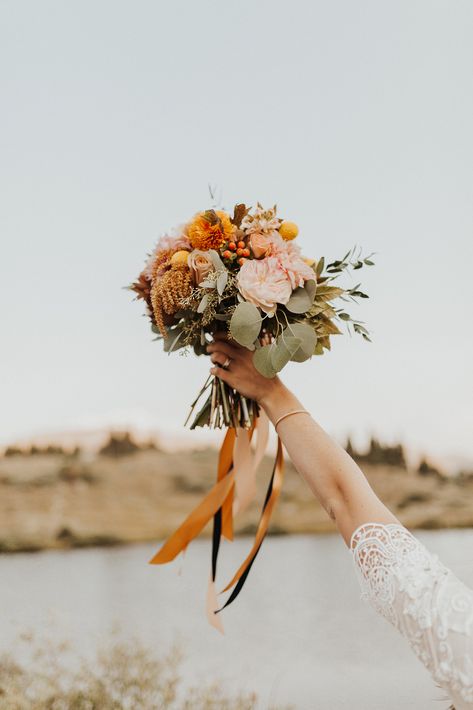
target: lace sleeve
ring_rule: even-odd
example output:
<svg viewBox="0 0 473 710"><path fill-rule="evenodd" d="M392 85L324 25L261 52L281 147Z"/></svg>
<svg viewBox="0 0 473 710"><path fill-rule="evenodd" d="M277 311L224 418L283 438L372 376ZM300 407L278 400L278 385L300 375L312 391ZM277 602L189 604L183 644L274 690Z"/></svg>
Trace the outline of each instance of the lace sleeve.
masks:
<svg viewBox="0 0 473 710"><path fill-rule="evenodd" d="M448 568L402 525L367 523L356 529L351 538L350 546L362 592L360 597L367 601L405 636L416 655L423 662L437 683L449 693L456 710L473 709L473 591L460 581Z"/></svg>

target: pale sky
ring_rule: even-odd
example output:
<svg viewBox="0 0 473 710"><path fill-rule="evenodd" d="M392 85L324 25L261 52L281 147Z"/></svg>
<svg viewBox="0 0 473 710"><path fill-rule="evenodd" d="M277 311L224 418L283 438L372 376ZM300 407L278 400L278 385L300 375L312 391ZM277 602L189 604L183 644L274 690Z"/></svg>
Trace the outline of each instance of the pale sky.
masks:
<svg viewBox="0 0 473 710"><path fill-rule="evenodd" d="M286 369L283 377L326 428L340 438L350 432L360 440L372 433L434 455L473 458L472 289L473 243L473 7L472 1L439 0L230 1L4 0L0 2L0 195L2 347L0 438L3 443L34 433L78 428L116 421L147 422L177 432L209 366L206 358L166 356L152 339L141 305L120 288L139 273L146 253L161 233L209 205L207 183L218 184L225 207L237 202L278 204L281 215L300 224L300 243L307 256L337 258L356 242L377 253L377 266L361 276L371 299L353 310L373 332L373 344L347 337L335 339L333 353Z"/></svg>

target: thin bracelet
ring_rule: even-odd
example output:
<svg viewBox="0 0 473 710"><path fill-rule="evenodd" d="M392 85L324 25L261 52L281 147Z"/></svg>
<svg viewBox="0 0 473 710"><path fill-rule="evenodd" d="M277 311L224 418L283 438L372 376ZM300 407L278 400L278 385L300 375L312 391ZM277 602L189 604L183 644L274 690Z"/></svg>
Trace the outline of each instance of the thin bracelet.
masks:
<svg viewBox="0 0 473 710"><path fill-rule="evenodd" d="M297 410L289 411L277 419L274 425L275 430L277 430L277 427L281 421L290 416L297 414L306 414L310 416L310 412L304 409L299 409Z"/></svg>

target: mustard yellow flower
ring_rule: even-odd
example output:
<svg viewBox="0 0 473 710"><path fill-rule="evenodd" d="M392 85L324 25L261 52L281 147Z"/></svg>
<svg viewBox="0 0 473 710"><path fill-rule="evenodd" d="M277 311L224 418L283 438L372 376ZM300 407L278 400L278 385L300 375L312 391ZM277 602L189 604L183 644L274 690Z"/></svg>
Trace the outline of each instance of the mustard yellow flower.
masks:
<svg viewBox="0 0 473 710"><path fill-rule="evenodd" d="M171 260L171 264L174 265L187 265L188 258L189 254L189 252L185 250L179 250L172 255Z"/></svg>
<svg viewBox="0 0 473 710"><path fill-rule="evenodd" d="M279 233L282 238L287 241L292 240L297 237L299 231L298 227L294 222L284 221L279 228Z"/></svg>
<svg viewBox="0 0 473 710"><path fill-rule="evenodd" d="M228 214L222 211L217 211L212 209L197 214L187 228L187 235L193 248L206 251L212 249L218 250L228 241L231 239L235 228L231 222Z"/></svg>

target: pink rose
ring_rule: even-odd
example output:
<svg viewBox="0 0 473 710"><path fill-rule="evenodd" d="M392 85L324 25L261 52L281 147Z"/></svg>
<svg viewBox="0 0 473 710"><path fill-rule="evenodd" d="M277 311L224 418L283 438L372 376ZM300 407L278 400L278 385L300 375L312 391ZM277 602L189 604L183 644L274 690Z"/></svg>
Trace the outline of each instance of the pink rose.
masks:
<svg viewBox="0 0 473 710"><path fill-rule="evenodd" d="M155 251L171 250L175 251L182 250L190 250L191 246L187 236L183 233L184 226L182 226L174 229L171 235L164 234L157 243Z"/></svg>
<svg viewBox="0 0 473 710"><path fill-rule="evenodd" d="M277 234L277 238L273 239L270 253L279 260L280 267L284 270L291 284L292 289L303 286L305 281L317 278L316 277L314 270L306 264L301 256L300 247L292 242L286 242Z"/></svg>
<svg viewBox="0 0 473 710"><path fill-rule="evenodd" d="M294 253L291 249L286 253L279 253L277 257L282 269L285 271L290 282L293 290L298 287L302 287L307 280L316 279L315 271L307 264L303 260L298 253Z"/></svg>
<svg viewBox="0 0 473 710"><path fill-rule="evenodd" d="M191 246L189 240L182 232L182 228L177 228L174 234L161 236L145 264L144 273L150 281L153 274L153 268L157 257L160 252L171 250L175 252L181 250L190 250Z"/></svg>
<svg viewBox="0 0 473 710"><path fill-rule="evenodd" d="M250 246L255 257L258 259L267 255L270 250L272 246L273 242L271 235L256 232L251 234L250 239Z"/></svg>
<svg viewBox="0 0 473 710"><path fill-rule="evenodd" d="M211 271L216 269L215 268L210 258L208 251L194 250L189 254L188 261L188 265L191 271L195 285L200 285L201 283Z"/></svg>
<svg viewBox="0 0 473 710"><path fill-rule="evenodd" d="M259 307L270 316L274 315L278 303L285 304L290 298L292 291L291 284L285 272L281 267L278 259L274 257L250 260L245 261L240 270L237 279L239 291L246 300Z"/></svg>

